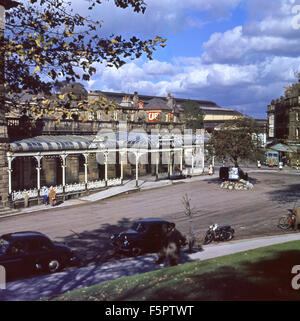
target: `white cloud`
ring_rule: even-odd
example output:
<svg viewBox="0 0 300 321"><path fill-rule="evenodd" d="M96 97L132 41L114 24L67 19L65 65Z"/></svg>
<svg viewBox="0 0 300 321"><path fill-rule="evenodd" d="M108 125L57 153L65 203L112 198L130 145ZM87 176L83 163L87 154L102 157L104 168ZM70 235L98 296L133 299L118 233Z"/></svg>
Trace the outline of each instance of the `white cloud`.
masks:
<svg viewBox="0 0 300 321"><path fill-rule="evenodd" d="M267 0L249 0L247 1L250 18L243 26L238 26L223 33L215 33L211 35L209 40L203 44L204 53L202 57L204 62L209 63L238 63L240 64L252 62L258 62L265 58L266 55L271 56L278 56L295 57L300 55L300 30L293 29L292 22L294 17L292 10L295 1L291 0L281 0L276 2Z"/></svg>
<svg viewBox="0 0 300 321"><path fill-rule="evenodd" d="M204 62L208 63L221 62L219 63L227 62L231 62L235 61L240 60L249 48L248 40L244 38L242 34L242 26L238 26L233 29L227 31L224 33L216 33L212 34L210 38L207 42L203 44L204 52L202 57Z"/></svg>
<svg viewBox="0 0 300 321"><path fill-rule="evenodd" d="M115 6L114 1L107 1L96 7L91 11L87 10L87 6L86 1L78 0L73 0L72 5L81 15L91 15L92 19L104 20L102 31L103 35L131 33L140 34L146 37L156 36L158 34L162 35L166 33L177 33L182 31L189 27L195 27L200 28L204 25L204 21L192 15L196 13L204 13L215 19L223 18L230 15L230 11L238 5L242 0L152 0L146 0L147 8L144 14L140 13L135 13L132 8L122 9Z"/></svg>
<svg viewBox="0 0 300 321"><path fill-rule="evenodd" d="M106 68L99 70L97 77L93 78L93 84L92 89L129 93L136 91L142 94L158 96L165 96L170 92L176 97L207 100L214 101L222 106L234 108L238 110L245 109L245 113L257 117L265 117L266 107L271 100L282 95L285 87L294 81L294 71L299 70L300 62L300 57L295 58L287 57L276 57L265 59L258 63L244 65L234 64L219 64L221 63L209 64L203 63L201 59L180 57L176 59L171 63L156 61L145 63L139 66L132 62L118 69L112 68ZM156 72L160 68L165 68L163 76Z"/></svg>
<svg viewBox="0 0 300 321"><path fill-rule="evenodd" d="M273 99L283 94L284 88L295 81L294 71L300 70L300 30L294 30L291 24L293 16L290 9L296 2L292 0L245 0L249 14L248 21L223 32L218 32L211 34L209 39L203 45L203 54L195 57L172 57L172 61L155 60L147 62L130 62L119 69L100 67L90 83L90 88L104 90L131 93L137 91L141 94L160 96L165 96L170 92L176 97L195 99L211 100L225 107L231 107L256 117L265 118L267 105ZM237 0L220 0L216 1L192 0L181 1L177 0L149 0L148 9L144 15L138 15L129 10L124 11L112 9L111 2L102 13L105 20L105 24L111 33L121 30L147 35L179 32L188 27L201 28L205 23L201 15L196 17L188 13L193 12L205 12L218 17L229 15L231 10L237 6L241 1Z"/></svg>

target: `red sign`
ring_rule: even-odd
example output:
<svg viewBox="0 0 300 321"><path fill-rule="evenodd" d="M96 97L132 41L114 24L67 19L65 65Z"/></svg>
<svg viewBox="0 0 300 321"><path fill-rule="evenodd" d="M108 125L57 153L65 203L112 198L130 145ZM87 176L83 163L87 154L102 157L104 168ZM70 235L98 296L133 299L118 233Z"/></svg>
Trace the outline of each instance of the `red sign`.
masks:
<svg viewBox="0 0 300 321"><path fill-rule="evenodd" d="M158 110L151 110L153 111L148 111L148 122L154 122L159 121L159 119L160 111Z"/></svg>

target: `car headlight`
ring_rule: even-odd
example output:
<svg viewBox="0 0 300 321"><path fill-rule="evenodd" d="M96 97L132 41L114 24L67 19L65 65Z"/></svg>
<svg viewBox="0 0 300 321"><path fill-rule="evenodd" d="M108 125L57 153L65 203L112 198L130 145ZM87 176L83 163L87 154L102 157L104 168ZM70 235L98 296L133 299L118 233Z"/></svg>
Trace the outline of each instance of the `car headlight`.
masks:
<svg viewBox="0 0 300 321"><path fill-rule="evenodd" d="M129 246L130 243L129 242L126 238L124 242L123 243L123 244L125 247Z"/></svg>
<svg viewBox="0 0 300 321"><path fill-rule="evenodd" d="M113 240L115 239L115 235L111 235L110 239Z"/></svg>

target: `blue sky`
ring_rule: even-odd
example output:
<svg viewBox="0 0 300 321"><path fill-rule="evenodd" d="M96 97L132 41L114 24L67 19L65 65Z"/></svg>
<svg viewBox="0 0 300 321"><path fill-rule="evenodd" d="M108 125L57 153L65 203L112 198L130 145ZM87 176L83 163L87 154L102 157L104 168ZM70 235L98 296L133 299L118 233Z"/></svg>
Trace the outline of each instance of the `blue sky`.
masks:
<svg viewBox="0 0 300 321"><path fill-rule="evenodd" d="M156 51L151 62L144 57L138 60L130 61L119 69L109 68L102 64L96 65L97 72L86 85L87 89L132 93L136 91L141 94L164 96L170 93L179 98L211 100L224 107L229 107L256 118L266 118L266 109L271 100L284 94L284 88L296 81L295 71L300 71L300 30L294 28L292 24L295 15L291 9L296 5L300 5L300 0L156 0L146 0L147 8L145 15L134 13L129 9L123 10L115 7L112 1L105 1L93 14L104 21L102 32L104 36L108 34L137 35L144 39L153 38L157 35L167 39L167 46ZM81 10L85 10L83 1L73 0L74 5Z"/></svg>

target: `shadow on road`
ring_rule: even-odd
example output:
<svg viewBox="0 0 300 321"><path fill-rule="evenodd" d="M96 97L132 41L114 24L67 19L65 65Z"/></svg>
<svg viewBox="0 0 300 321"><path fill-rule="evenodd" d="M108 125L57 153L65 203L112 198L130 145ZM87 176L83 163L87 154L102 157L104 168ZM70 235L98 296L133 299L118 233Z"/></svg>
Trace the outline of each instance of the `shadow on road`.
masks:
<svg viewBox="0 0 300 321"><path fill-rule="evenodd" d="M90 231L84 231L78 234L76 231L70 230L73 234L61 239L63 243L64 241L68 246L72 248L82 261L82 265L86 266L93 264L101 264L110 260L123 258L127 257L121 254L116 254L110 240L110 236L115 233L119 233L125 230L130 229L135 221L131 220L127 218L123 218L116 224L102 224L100 228Z"/></svg>
<svg viewBox="0 0 300 321"><path fill-rule="evenodd" d="M119 233L126 230L130 229L137 220L131 220L127 218L123 218L116 223L118 224L102 224L100 228L90 231L85 231L81 233L75 233L77 232L72 230L73 234L62 239L62 242L67 243L67 245L73 249L75 253L79 256L82 262L81 266L98 265L107 262L119 260L124 258L128 258L127 254L116 253L112 245L110 240L110 236L115 233ZM185 256L185 259L181 259L184 261L189 257Z"/></svg>
<svg viewBox="0 0 300 321"><path fill-rule="evenodd" d="M283 188L279 188L275 190L268 192L267 193L272 201L282 204L292 203L296 204L300 207L300 200L299 202L300 196L300 184L294 184ZM277 186L280 187L280 185Z"/></svg>

